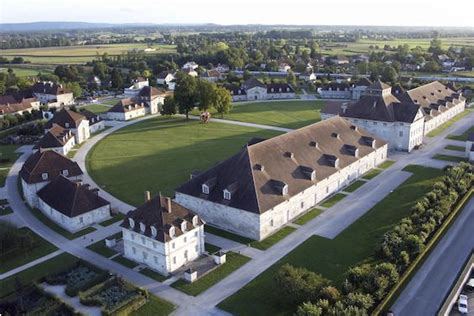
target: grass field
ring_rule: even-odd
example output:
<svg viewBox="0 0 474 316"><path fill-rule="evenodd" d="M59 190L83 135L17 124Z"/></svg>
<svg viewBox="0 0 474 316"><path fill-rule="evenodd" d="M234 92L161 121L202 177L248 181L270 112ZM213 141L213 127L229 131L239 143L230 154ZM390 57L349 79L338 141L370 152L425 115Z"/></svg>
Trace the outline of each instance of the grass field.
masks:
<svg viewBox="0 0 474 316"><path fill-rule="evenodd" d="M207 243L205 243L205 251L206 251L211 254L214 253L215 253L222 249L221 248L215 245Z"/></svg>
<svg viewBox="0 0 474 316"><path fill-rule="evenodd" d="M11 68L14 72L14 74L18 77L33 77L37 76L40 71L43 75L44 74L52 73L52 71L48 69L39 67L37 68L32 67L30 68L17 67L11 66L13 67L7 67L3 66L1 67L0 68L0 73L7 73L8 69Z"/></svg>
<svg viewBox="0 0 474 316"><path fill-rule="evenodd" d="M289 226L285 226L279 230L268 237L260 241L254 241L250 243L250 246L261 250L265 250L271 247L275 244L277 243L296 230L295 228Z"/></svg>
<svg viewBox="0 0 474 316"><path fill-rule="evenodd" d="M235 315L290 315L295 312L294 307L288 306L285 302L282 295L274 281L274 277L280 266L287 263L319 273L333 281L338 287L344 279L344 274L350 266L363 262L370 262L374 260L375 249L384 233L398 223L400 219L408 215L411 206L427 192L431 189L433 183L439 179L444 174L442 170L417 166L409 166L404 169L414 174L380 202L335 238L331 240L316 236L310 238L248 284L237 293L220 303L218 307Z"/></svg>
<svg viewBox="0 0 474 316"><path fill-rule="evenodd" d="M35 241L36 246L27 252L17 256L12 256L8 254L0 254L0 274L4 273L10 270L23 265L34 260L44 256L58 249L55 246L44 239L37 235L31 230L25 227L20 229L23 234L30 236L31 239Z"/></svg>
<svg viewBox="0 0 474 316"><path fill-rule="evenodd" d="M110 108L110 107L100 104L89 104L85 106L83 106L79 109L84 109L96 114L99 114L107 112Z"/></svg>
<svg viewBox="0 0 474 316"><path fill-rule="evenodd" d="M372 179L378 175L383 171L379 169L372 169L366 173L362 178L367 180L371 180Z"/></svg>
<svg viewBox="0 0 474 316"><path fill-rule="evenodd" d="M447 138L449 139L462 141L466 141L470 133L474 133L474 126L472 126L462 134L460 135L448 135Z"/></svg>
<svg viewBox="0 0 474 316"><path fill-rule="evenodd" d="M323 210L316 208L313 209L293 221L293 223L299 225L303 225L315 218L320 214L324 211Z"/></svg>
<svg viewBox="0 0 474 316"><path fill-rule="evenodd" d="M203 276L193 283L188 283L181 279L171 284L171 286L184 292L190 295L195 296L203 292L212 286L217 283L236 270L246 263L251 259L245 256L232 252L226 252L226 262L211 272Z"/></svg>
<svg viewBox="0 0 474 316"><path fill-rule="evenodd" d="M344 191L349 192L353 192L366 183L364 182L366 181L357 180L343 190Z"/></svg>
<svg viewBox="0 0 474 316"><path fill-rule="evenodd" d="M78 64L93 60L104 53L111 55L121 55L133 50L142 51L148 47L147 44L135 43L129 43L125 44L114 44L92 45L75 46L53 47L37 48L15 49L9 49L0 51L0 56L11 58L17 56L25 57L24 59L33 63L46 64ZM154 48L157 50L146 54L171 54L176 52L176 45L154 45L150 48Z"/></svg>
<svg viewBox="0 0 474 316"><path fill-rule="evenodd" d="M433 159L441 160L445 161L456 162L467 161L467 158L463 157L459 157L455 156L441 154L437 154L433 156Z"/></svg>
<svg viewBox="0 0 474 316"><path fill-rule="evenodd" d="M150 295L147 303L137 310L130 313L131 316L151 316L149 315L158 316L165 316L170 314L174 311L175 307L173 304L160 298L153 295Z"/></svg>
<svg viewBox="0 0 474 316"><path fill-rule="evenodd" d="M19 154L15 153L19 146L17 145L0 145L0 159L9 159L9 161L7 162L0 163L0 187L3 187L5 185L5 181L9 171L14 162L19 156Z"/></svg>
<svg viewBox="0 0 474 316"><path fill-rule="evenodd" d="M197 121L188 121L181 119L153 118L121 129L105 138L90 151L87 160L87 168L93 178L101 187L120 199L133 205L140 205L143 201L143 192L150 189L154 194L160 191L166 195L172 195L175 188L189 179L189 174L195 170L204 170L217 162L225 159L234 154L253 137L271 137L277 135L277 132L233 125L216 123L202 124ZM127 177L123 176L126 169Z"/></svg>
<svg viewBox="0 0 474 316"><path fill-rule="evenodd" d="M114 261L122 265L131 269L139 265L139 264L120 255L112 259Z"/></svg>
<svg viewBox="0 0 474 316"><path fill-rule="evenodd" d="M168 278L168 277L165 276L159 273L148 268L145 268L143 269L138 272L149 277L159 282L162 282Z"/></svg>
<svg viewBox="0 0 474 316"><path fill-rule="evenodd" d="M226 119L282 127L295 129L307 125L314 123L320 120L320 110L324 104L323 101L276 101L271 102L240 103L234 103L233 109L223 117ZM211 110L213 117L220 118L220 115ZM198 115L200 111L194 110L193 114Z"/></svg>
<svg viewBox="0 0 474 316"><path fill-rule="evenodd" d="M338 202L346 197L346 195L341 193L337 193L333 195L328 199L322 202L320 205L321 206L325 208L329 208L333 206Z"/></svg>
<svg viewBox="0 0 474 316"><path fill-rule="evenodd" d="M445 146L446 151L447 150L458 151L463 152L465 151L465 147L452 145L449 145Z"/></svg>
<svg viewBox="0 0 474 316"><path fill-rule="evenodd" d="M206 233L208 233L225 238L232 240L239 243L247 245L254 241L254 240L249 238L234 234L209 225L205 225L204 229Z"/></svg>

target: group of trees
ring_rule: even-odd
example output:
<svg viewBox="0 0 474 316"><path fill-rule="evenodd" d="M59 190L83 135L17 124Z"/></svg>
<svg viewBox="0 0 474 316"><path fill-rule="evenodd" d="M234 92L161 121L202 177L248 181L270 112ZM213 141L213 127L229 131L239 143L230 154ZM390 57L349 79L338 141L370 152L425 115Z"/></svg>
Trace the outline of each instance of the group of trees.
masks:
<svg viewBox="0 0 474 316"><path fill-rule="evenodd" d="M30 112L25 112L22 114L8 114L3 116L3 118L0 118L0 130L6 129L28 122L35 120L41 119L42 118L42 114L40 110L36 110L34 109Z"/></svg>
<svg viewBox="0 0 474 316"><path fill-rule="evenodd" d="M291 306L298 306L296 314L301 316L338 315L367 315L387 294L399 281L400 276L420 253L425 249L426 245L446 218L453 210L460 198L465 195L472 186L474 181L474 165L462 162L458 165L445 168L445 174L443 178L434 184L432 190L411 208L411 212L409 216L401 220L399 224L385 234L380 244L373 263L364 263L350 268L345 275L345 280L340 287L333 286L330 281L318 274L303 268L296 268L290 265L286 264L281 267L275 279L284 297Z"/></svg>
<svg viewBox="0 0 474 316"><path fill-rule="evenodd" d="M176 86L174 93L174 98L168 97L165 101L163 108L162 114L167 115L174 115L178 110L188 118L189 112L197 106L202 112L213 108L222 117L232 109L232 99L228 90L222 87L210 82L192 77L186 74L182 74L178 76Z"/></svg>

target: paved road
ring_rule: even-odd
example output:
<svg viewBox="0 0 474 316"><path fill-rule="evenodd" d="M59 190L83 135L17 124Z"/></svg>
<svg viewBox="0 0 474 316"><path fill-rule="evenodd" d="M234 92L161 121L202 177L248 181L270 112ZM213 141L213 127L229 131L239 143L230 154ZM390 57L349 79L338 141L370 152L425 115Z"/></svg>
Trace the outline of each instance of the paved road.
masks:
<svg viewBox="0 0 474 316"><path fill-rule="evenodd" d="M462 269L466 258L474 249L474 199L472 197L459 216L443 238L401 294L399 298L392 308L396 315L412 315L410 316L434 315L442 304L452 285L456 281L457 275Z"/></svg>

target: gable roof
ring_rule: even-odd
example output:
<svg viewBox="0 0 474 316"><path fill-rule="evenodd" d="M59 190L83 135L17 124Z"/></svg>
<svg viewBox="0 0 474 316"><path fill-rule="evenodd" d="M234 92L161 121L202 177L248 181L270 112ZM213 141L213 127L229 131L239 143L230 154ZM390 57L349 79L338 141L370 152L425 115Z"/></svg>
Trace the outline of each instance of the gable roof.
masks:
<svg viewBox="0 0 474 316"><path fill-rule="evenodd" d="M250 78L244 82L243 86L246 90L251 89L255 87L267 88L266 87L266 85L262 82L256 78L254 77L252 77Z"/></svg>
<svg viewBox="0 0 474 316"><path fill-rule="evenodd" d="M153 97L166 94L166 92L165 90L154 87L148 86L144 86L139 92L138 96L142 98L152 99Z"/></svg>
<svg viewBox="0 0 474 316"><path fill-rule="evenodd" d="M362 77L358 79L354 84L354 86L366 86L368 87L372 85L373 84L368 78Z"/></svg>
<svg viewBox="0 0 474 316"><path fill-rule="evenodd" d="M272 83L267 85L267 93L290 93L294 92L294 90L291 85L290 85L286 83ZM281 88L281 92L280 90Z"/></svg>
<svg viewBox="0 0 474 316"><path fill-rule="evenodd" d="M71 138L75 137L69 129L65 129L57 124L53 124L52 128L48 131L46 133L34 147L34 149L44 148L42 149L61 147L65 145Z"/></svg>
<svg viewBox="0 0 474 316"><path fill-rule="evenodd" d="M130 229L162 242L170 241L172 238L169 234L169 230L171 227L175 227L175 236L179 236L184 233L181 229L181 223L186 220L187 230L190 230L203 224L202 220L198 219L196 227L193 224L193 217L198 216L186 208L176 203L169 198L159 195L147 201L136 209L127 213L126 217L120 226L126 228ZM157 231L157 235L153 237L151 227L154 227ZM145 230L143 233L140 228L140 223L145 224ZM133 219L135 223L131 228L129 219Z"/></svg>
<svg viewBox="0 0 474 316"><path fill-rule="evenodd" d="M41 82L36 82L31 88L33 93L45 94L58 95L62 94L71 93L72 92L67 89L63 86L64 85L54 83L50 81L45 81Z"/></svg>
<svg viewBox="0 0 474 316"><path fill-rule="evenodd" d="M86 117L86 118L89 122L89 126L91 126L102 121L102 118L98 115L88 110L82 109L81 108L80 112L82 115Z"/></svg>
<svg viewBox="0 0 474 316"><path fill-rule="evenodd" d="M70 177L82 175L83 173L77 163L62 155L54 151L49 150L43 151L39 150L30 156L23 165L19 173L20 177L28 184L37 183L51 180L61 174L64 170L68 170L68 176ZM44 173L48 174L48 180L43 180L42 175Z"/></svg>
<svg viewBox="0 0 474 316"><path fill-rule="evenodd" d="M341 117L334 117L273 138L246 146L235 155L191 179L179 187L175 191L210 201L254 213L261 214L335 173L386 144L386 142L351 124ZM223 198L223 189L229 189L233 191L231 199L227 200ZM348 151L349 147L358 150L358 158ZM209 186L209 194L202 193L202 184ZM282 194L282 188L288 185L288 194ZM314 180L307 176L314 171L315 175Z"/></svg>
<svg viewBox="0 0 474 316"><path fill-rule="evenodd" d="M379 79L378 79L372 83L368 88L370 90L383 90L391 88L391 86L383 82Z"/></svg>
<svg viewBox="0 0 474 316"><path fill-rule="evenodd" d="M134 100L130 98L126 98L128 99L123 99L121 100L106 112L123 113L139 109L144 107L144 105L140 103L138 103Z"/></svg>
<svg viewBox="0 0 474 316"><path fill-rule="evenodd" d="M50 120L46 123L45 128L48 129L52 128L53 124L56 124L61 126L65 128L76 128L80 125L81 121L86 120L85 116L79 113L78 113L64 108L59 111L56 112Z"/></svg>
<svg viewBox="0 0 474 316"><path fill-rule="evenodd" d="M161 72L157 75L157 79L165 79L168 75L172 75L174 77L173 73L169 71L163 71Z"/></svg>
<svg viewBox="0 0 474 316"><path fill-rule="evenodd" d="M57 177L40 190L37 192L38 197L52 208L71 218L81 215L107 205L110 205L110 203L98 195L98 190L91 190L89 186L72 181L62 175Z"/></svg>

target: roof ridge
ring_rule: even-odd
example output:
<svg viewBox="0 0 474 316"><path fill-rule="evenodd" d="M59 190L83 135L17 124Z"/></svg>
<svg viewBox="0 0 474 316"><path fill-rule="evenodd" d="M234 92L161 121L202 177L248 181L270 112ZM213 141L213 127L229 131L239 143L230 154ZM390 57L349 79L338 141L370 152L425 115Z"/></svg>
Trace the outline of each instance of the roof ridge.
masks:
<svg viewBox="0 0 474 316"><path fill-rule="evenodd" d="M252 191L254 194L257 205L257 208L260 214L261 211L260 202L258 197L255 179L253 170L252 161L250 154L249 147L252 147L247 144L245 149L247 153L248 157L250 172L252 180L252 184L253 186Z"/></svg>

